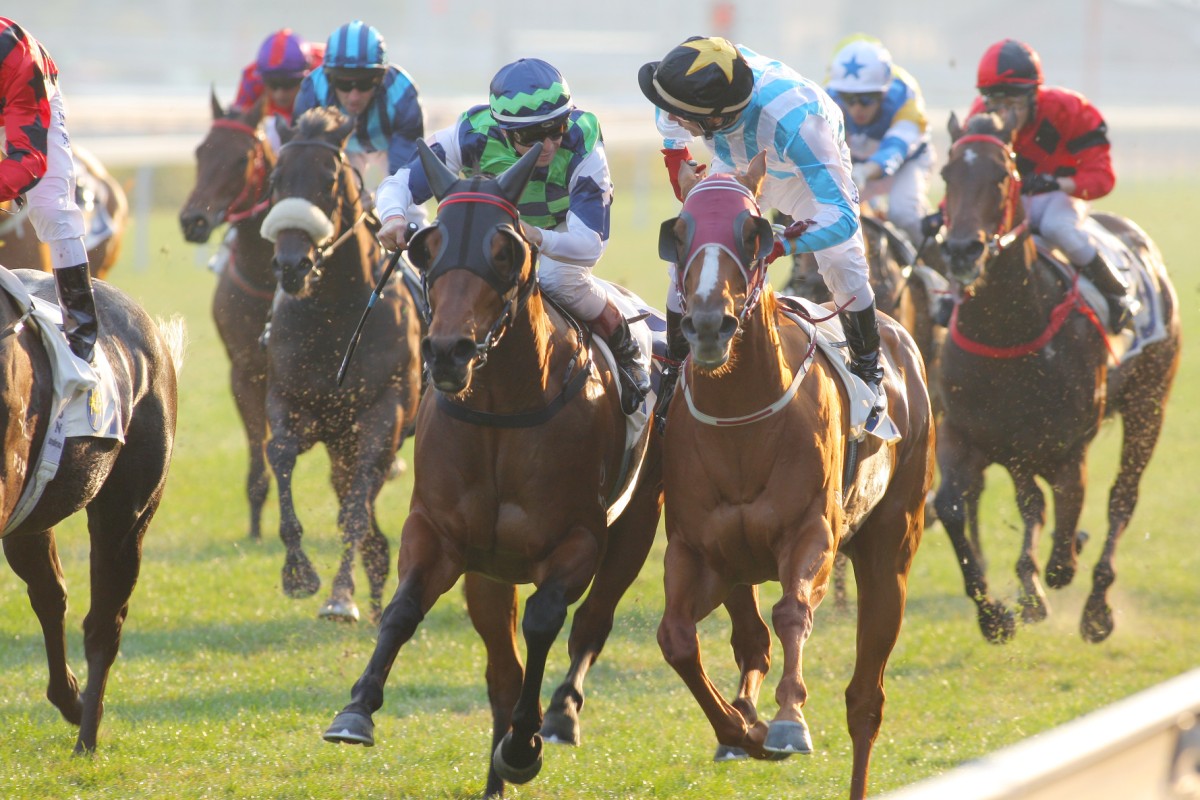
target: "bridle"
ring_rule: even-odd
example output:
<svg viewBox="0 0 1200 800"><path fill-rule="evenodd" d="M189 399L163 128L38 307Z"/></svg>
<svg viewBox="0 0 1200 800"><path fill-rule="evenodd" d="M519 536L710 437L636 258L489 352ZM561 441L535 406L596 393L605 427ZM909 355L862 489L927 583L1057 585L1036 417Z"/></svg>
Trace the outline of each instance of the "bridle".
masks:
<svg viewBox="0 0 1200 800"><path fill-rule="evenodd" d="M1016 157L1009 145L997 136L989 134L966 134L954 141L950 150L952 156L958 148L965 144L974 143L986 143L1000 148L1003 153L1007 175L1007 185L1003 218L996 231L986 244L988 260L993 259L1028 232L1028 221L1023 216L1020 222L1014 224L1021 201L1020 197L1021 179L1016 166ZM945 225L949 230L951 222L948 208L945 213Z"/></svg>
<svg viewBox="0 0 1200 800"><path fill-rule="evenodd" d="M224 221L233 224L249 218L267 209L271 202L268 184L268 171L265 140L261 132L258 128L235 119L223 118L214 121L212 127L216 129L230 130L250 137L253 141L253 151L251 157L252 168L249 179L244 183L241 191L228 205L223 215Z"/></svg>

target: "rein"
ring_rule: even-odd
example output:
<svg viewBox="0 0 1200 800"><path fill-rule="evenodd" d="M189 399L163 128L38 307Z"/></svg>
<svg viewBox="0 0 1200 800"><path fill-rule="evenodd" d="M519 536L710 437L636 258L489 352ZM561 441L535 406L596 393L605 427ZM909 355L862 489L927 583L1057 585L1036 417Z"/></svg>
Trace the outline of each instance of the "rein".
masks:
<svg viewBox="0 0 1200 800"><path fill-rule="evenodd" d="M235 131L251 137L254 141L253 167L250 179L244 183L242 190L227 207L224 218L227 223L236 223L249 218L269 208L271 202L267 184L267 171L265 145L262 133L256 128L237 120L221 118L214 121L211 127ZM247 202L248 207L239 211L235 210L239 205ZM255 198L261 198L256 203Z"/></svg>

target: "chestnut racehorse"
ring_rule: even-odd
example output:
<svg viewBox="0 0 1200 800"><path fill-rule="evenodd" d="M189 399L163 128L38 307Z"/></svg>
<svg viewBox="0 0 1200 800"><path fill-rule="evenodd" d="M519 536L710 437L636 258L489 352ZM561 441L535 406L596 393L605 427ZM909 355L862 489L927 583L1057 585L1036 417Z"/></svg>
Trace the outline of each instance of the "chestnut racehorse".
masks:
<svg viewBox="0 0 1200 800"><path fill-rule="evenodd" d="M398 557L398 589L384 613L376 649L351 693L351 700L325 733L327 741L374 744L372 714L383 706L383 689L399 650L434 603L464 574L468 612L488 651L486 678L493 719L492 756L485 790L488 797L502 796L505 782L525 783L541 769L543 738L577 743L584 677L611 631L615 606L643 565L654 537L661 507L661 453L653 436L633 493L621 512L607 507L621 485L627 421L618 401L616 377L582 333L538 288L535 255L521 235L516 205L542 150L541 142L497 178L459 179L419 140L422 164L440 204L437 224L417 234L409 247L413 262L422 272L433 317L421 348L431 374L429 395L419 411L414 457L414 489ZM590 585L588 597L576 611L568 643L570 666L566 678L554 693L544 722L539 698L548 653L566 619L568 609ZM527 649L524 670L517 653L518 584L535 583L521 623Z"/></svg>
<svg viewBox="0 0 1200 800"><path fill-rule="evenodd" d="M42 627L49 669L48 698L68 722L80 727L74 751L80 753L95 750L110 669L116 658L132 592L140 571L143 538L161 500L173 449L177 404L177 371L183 357L184 329L180 323L156 324L134 301L109 283L94 283L96 308L103 321L97 346L113 369L125 440L70 433L64 440L51 430L56 416L51 363L40 330L29 322L29 309L7 291L0 291L0 368L6 376L0 387L5 455L0 467L0 530L5 558L15 573L27 584L30 603ZM53 526L85 508L90 542L91 604L83 624L88 675L84 691L68 665L65 625L67 594ZM26 486L32 482L44 445L57 437L61 447L58 470L23 520L13 517ZM39 271L15 270L29 292L57 306L53 277Z"/></svg>
<svg viewBox="0 0 1200 800"><path fill-rule="evenodd" d="M261 132L262 102L244 112L224 111L213 91L211 96L212 126L196 150L196 182L179 216L182 231L188 242L205 243L223 222L233 226L237 234L228 263L218 276L212 303L212 315L229 360L232 393L248 442L249 457L246 490L249 506L249 537L261 539L261 518L270 483L265 457L266 422L265 418L267 355L260 341L274 295L275 278L271 263L274 246L260 235L260 227L270 205L267 178L276 161Z"/></svg>
<svg viewBox="0 0 1200 800"><path fill-rule="evenodd" d="M1015 615L990 595L978 546L978 508L986 466L1002 464L1013 479L1025 534L1016 570L1021 586L1018 602L1024 622L1043 620L1049 611L1038 573L1037 544L1045 519L1045 498L1035 479L1041 477L1050 485L1054 499L1055 531L1044 580L1054 589L1069 585L1076 571L1079 540L1077 526L1084 498L1086 451L1105 415L1121 415L1123 425L1121 462L1108 502L1108 531L1079 627L1084 638L1094 643L1106 639L1114 627L1106 592L1115 579L1114 552L1137 503L1139 482L1161 431L1164 406L1179 362L1180 332L1177 300L1156 246L1134 223L1110 215L1095 217L1141 259L1160 297L1165 336L1111 369L1104 325L1079 299L1078 288L1038 254L1026 223L1012 146L1014 121L983 113L970 118L965 131L951 118L952 149L945 169L947 230L942 249L959 296L943 351L941 373L946 412L939 431L938 456L941 478L935 501L938 516L950 536L962 569L967 596L975 602L980 629L990 642L1004 642L1015 634ZM976 543L967 540L968 526Z"/></svg>
<svg viewBox="0 0 1200 800"><path fill-rule="evenodd" d="M764 257L772 247L769 223L760 216L756 199L765 173L765 154L758 154L743 176L710 175L687 194L681 216L664 224L659 251L679 264L680 291L686 305L681 327L691 349L665 424L664 463L668 544L665 559L666 605L658 636L664 656L692 691L723 746L756 758L779 758L813 749L801 708L808 697L802 675L802 649L813 628L815 610L826 593L836 552L849 555L858 587L858 646L854 673L846 692L847 721L853 746L850 798L865 798L870 752L882 720L884 669L903 620L908 572L923 529L924 497L931 480L933 439L930 408L921 358L910 335L890 317L879 316L888 410L902 438L889 444L870 434L857 445L859 466L847 483L844 466L850 432L849 400L830 360L815 343L811 325L786 314L768 287ZM696 624L723 602L733 622L732 645L742 674L737 697L729 703L704 672ZM782 598L772 611L773 624L784 651L783 673L775 694L779 709L771 723L759 719L755 705L770 659L771 637L757 609L757 585L770 579L782 583Z"/></svg>
<svg viewBox="0 0 1200 800"><path fill-rule="evenodd" d="M274 242L273 265L278 282L267 349L268 364L266 410L269 432L266 454L278 486L281 538L287 550L282 575L283 591L291 597L308 597L320 589L320 578L301 546L303 529L296 511L292 485L296 458L323 442L331 460L332 483L339 500L338 527L342 530L343 550L330 595L318 615L329 619L358 620L353 574L354 558L359 553L369 584L371 618L379 617L390 560L388 541L376 522L375 504L407 424L416 413L420 386L419 317L411 296L396 280L387 286L363 331L361 345L341 384L336 380L342 358L375 285L381 247L368 225L362 177L349 163L343 151L355 122L333 107L311 109L281 134L284 140L271 179L272 209L263 223L262 234Z"/></svg>

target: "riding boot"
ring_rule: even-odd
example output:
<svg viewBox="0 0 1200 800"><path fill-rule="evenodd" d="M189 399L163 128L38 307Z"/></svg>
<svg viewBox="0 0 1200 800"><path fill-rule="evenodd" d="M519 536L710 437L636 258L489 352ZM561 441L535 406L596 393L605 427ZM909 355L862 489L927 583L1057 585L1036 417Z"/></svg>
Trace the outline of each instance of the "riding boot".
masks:
<svg viewBox="0 0 1200 800"><path fill-rule="evenodd" d="M53 270L59 302L63 312L63 329L71 349L76 356L91 363L98 334L98 320L88 263L58 268Z"/></svg>
<svg viewBox="0 0 1200 800"><path fill-rule="evenodd" d="M638 343L633 338L627 321L610 299L599 317L591 322L594 331L605 339L616 361L622 386L622 409L628 415L635 413L650 390L651 386L649 375L638 359L641 353Z"/></svg>
<svg viewBox="0 0 1200 800"><path fill-rule="evenodd" d="M656 427L660 434L665 432L666 417L683 363L690 351L690 346L681 331L682 313L672 311L668 309L666 313L667 329L667 362L661 371L659 391L654 413Z"/></svg>
<svg viewBox="0 0 1200 800"><path fill-rule="evenodd" d="M873 300L870 306L859 311L844 311L839 314L847 340L851 358L850 370L872 388L878 397L882 392L881 387L883 372L879 362L879 353L880 341L875 302Z"/></svg>
<svg viewBox="0 0 1200 800"><path fill-rule="evenodd" d="M1098 250L1093 259L1079 268L1081 274L1088 278L1105 297L1109 311L1108 327L1112 333L1119 333L1131 324L1133 319L1133 308L1127 294L1128 285L1123 275L1106 260Z"/></svg>

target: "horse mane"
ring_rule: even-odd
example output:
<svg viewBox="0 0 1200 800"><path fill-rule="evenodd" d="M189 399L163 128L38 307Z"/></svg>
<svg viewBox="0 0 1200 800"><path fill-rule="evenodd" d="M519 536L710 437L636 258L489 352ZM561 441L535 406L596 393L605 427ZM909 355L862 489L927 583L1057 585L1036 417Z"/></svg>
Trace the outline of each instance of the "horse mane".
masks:
<svg viewBox="0 0 1200 800"><path fill-rule="evenodd" d="M315 107L305 111L299 119L295 122L297 138L308 139L324 138L329 134L336 132L350 121L348 117L337 108L333 106L326 107Z"/></svg>

